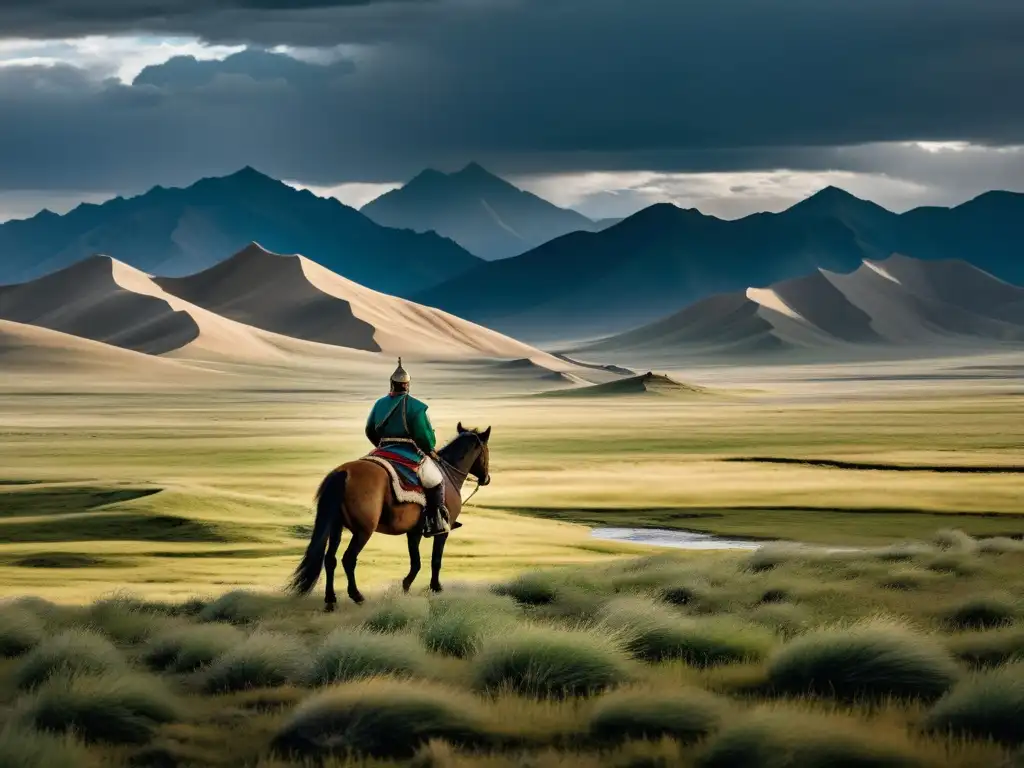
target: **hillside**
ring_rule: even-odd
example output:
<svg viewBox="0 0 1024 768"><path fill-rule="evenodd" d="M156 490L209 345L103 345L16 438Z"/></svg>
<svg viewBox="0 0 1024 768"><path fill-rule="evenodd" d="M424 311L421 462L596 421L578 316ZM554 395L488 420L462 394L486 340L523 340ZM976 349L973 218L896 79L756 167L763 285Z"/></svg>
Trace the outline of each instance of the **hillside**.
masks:
<svg viewBox="0 0 1024 768"><path fill-rule="evenodd" d="M847 275L820 269L804 277L783 281L766 288L753 288L703 299L666 318L640 328L585 345L577 352L647 354L660 359L686 354L744 354L791 349L845 348L876 345L921 348L961 348L1024 345L1024 289L1006 283L962 261L927 261L896 255L883 260L867 261Z"/></svg>
<svg viewBox="0 0 1024 768"><path fill-rule="evenodd" d="M340 276L301 255L286 256L272 253L254 243L220 264L187 278L160 278L155 281L169 293L216 314L253 327L294 338L365 351L432 359L487 358L534 360L553 370L568 370L573 366L516 340L435 309L366 288Z"/></svg>
<svg viewBox="0 0 1024 768"><path fill-rule="evenodd" d="M710 390L678 381L664 374L656 374L650 371L642 375L570 389L541 393L538 397L569 397L573 398L592 397L660 396L689 396L710 394Z"/></svg>
<svg viewBox="0 0 1024 768"><path fill-rule="evenodd" d="M32 218L0 224L0 284L29 280L71 265L95 253L103 253L151 274L180 277L207 268L255 239L273 249L306 254L311 259L362 284L391 293L409 295L472 268L480 261L451 241L434 234L421 234L384 228L340 202L295 189L249 168L225 177L204 179L184 189L156 188L131 199L117 198L100 205L84 204L61 216L45 211Z"/></svg>
<svg viewBox="0 0 1024 768"><path fill-rule="evenodd" d="M730 222L667 204L654 205L603 231L571 233L514 258L486 264L416 296L417 300L528 340L550 342L599 337L652 323L688 304L713 295L766 286L823 269L837 273L853 272L865 260L877 261L897 252L925 260L961 259L1007 282L1024 283L1024 266L1017 249L1024 232L1024 194L991 193L953 209L928 208L897 214L832 187L779 214L755 214Z"/></svg>
<svg viewBox="0 0 1024 768"><path fill-rule="evenodd" d="M447 174L431 169L422 172L401 188L387 193L365 205L361 211L377 223L389 227L411 229L420 232L434 231L453 240L472 253L489 261L514 256L569 232L602 229L607 223L599 224L574 211L558 207L501 179L474 163L455 173Z"/></svg>

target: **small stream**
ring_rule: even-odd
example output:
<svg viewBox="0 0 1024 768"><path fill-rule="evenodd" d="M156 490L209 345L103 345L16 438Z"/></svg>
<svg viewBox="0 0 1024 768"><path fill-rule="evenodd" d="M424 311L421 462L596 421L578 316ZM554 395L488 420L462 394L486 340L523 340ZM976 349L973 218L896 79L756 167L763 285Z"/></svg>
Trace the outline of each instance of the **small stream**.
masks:
<svg viewBox="0 0 1024 768"><path fill-rule="evenodd" d="M735 549L754 550L769 542L733 539L707 534L668 529L600 527L592 529L592 536L597 539L671 548L697 550Z"/></svg>

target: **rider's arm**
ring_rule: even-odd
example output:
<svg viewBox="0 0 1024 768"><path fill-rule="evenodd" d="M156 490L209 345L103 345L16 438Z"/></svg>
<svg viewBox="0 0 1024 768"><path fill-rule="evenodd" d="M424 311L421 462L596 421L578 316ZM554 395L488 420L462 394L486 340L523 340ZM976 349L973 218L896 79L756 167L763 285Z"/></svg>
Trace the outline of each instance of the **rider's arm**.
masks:
<svg viewBox="0 0 1024 768"><path fill-rule="evenodd" d="M365 428L365 434L368 440L376 447L379 443L379 438L377 434L374 419L374 410L372 410L368 418Z"/></svg>
<svg viewBox="0 0 1024 768"><path fill-rule="evenodd" d="M420 449L427 453L433 453L436 446L436 439L434 431L425 408L418 412L414 418L414 423L409 425L414 440Z"/></svg>

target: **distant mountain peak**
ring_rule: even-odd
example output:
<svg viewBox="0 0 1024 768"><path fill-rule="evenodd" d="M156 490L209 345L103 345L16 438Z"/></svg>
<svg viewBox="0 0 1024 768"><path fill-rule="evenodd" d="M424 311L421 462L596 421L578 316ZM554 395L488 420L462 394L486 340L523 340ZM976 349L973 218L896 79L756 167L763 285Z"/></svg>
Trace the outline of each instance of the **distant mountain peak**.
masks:
<svg viewBox="0 0 1024 768"><path fill-rule="evenodd" d="M476 181L497 181L510 186L505 180L489 171L477 162L472 161L457 172L450 176L461 179L468 179Z"/></svg>

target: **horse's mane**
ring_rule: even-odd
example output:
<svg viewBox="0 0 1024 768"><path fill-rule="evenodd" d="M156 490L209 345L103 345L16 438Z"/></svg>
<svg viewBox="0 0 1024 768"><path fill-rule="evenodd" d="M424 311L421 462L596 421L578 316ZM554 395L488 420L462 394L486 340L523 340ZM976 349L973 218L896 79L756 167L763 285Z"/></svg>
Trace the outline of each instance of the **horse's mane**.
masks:
<svg viewBox="0 0 1024 768"><path fill-rule="evenodd" d="M478 429L470 429L459 433L442 447L438 450L438 454L443 456L445 460L453 463L459 461L466 453L462 452L457 455L452 455L458 449L456 444L470 436L480 437L481 433Z"/></svg>

